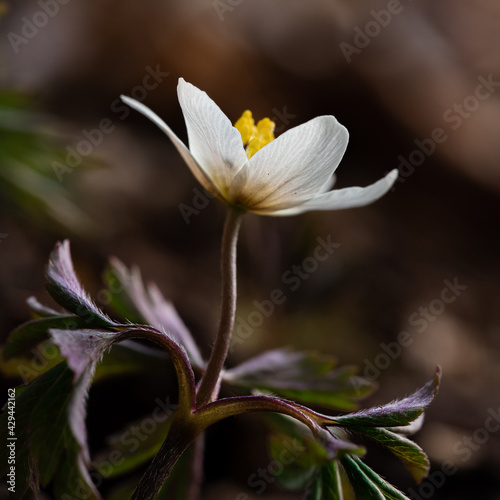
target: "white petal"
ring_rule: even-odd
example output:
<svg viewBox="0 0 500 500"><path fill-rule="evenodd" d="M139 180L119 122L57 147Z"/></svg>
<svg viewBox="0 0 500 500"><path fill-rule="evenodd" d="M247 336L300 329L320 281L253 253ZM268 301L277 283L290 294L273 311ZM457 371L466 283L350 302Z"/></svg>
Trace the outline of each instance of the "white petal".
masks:
<svg viewBox="0 0 500 500"><path fill-rule="evenodd" d="M203 170L185 145L162 119L146 106L134 99L122 95L121 97L122 101L151 120L153 122L162 130L166 133L194 175L197 180L201 183L203 187L216 196L221 195L207 174Z"/></svg>
<svg viewBox="0 0 500 500"><path fill-rule="evenodd" d="M318 193L319 194L325 193L331 190L334 186L336 182L337 178L336 174L333 174L321 188Z"/></svg>
<svg viewBox="0 0 500 500"><path fill-rule="evenodd" d="M288 208L306 200L318 193L329 180L339 163L346 149L348 140L348 131L332 116L321 116L289 130L257 152L237 174L230 189L228 199L233 202L244 206L251 210L275 210Z"/></svg>
<svg viewBox="0 0 500 500"><path fill-rule="evenodd" d="M182 108L188 133L190 151L193 156L221 190L226 194L234 176L247 161L247 157L243 147L241 135L238 130L234 128L228 118L208 95L196 87L180 78L178 86L178 95L180 104Z"/></svg>
<svg viewBox="0 0 500 500"><path fill-rule="evenodd" d="M389 191L398 177L398 170L394 169L383 178L373 184L366 187L353 187L331 191L320 195L296 207L285 210L266 212L268 215L281 216L286 216L299 214L307 211L320 210L329 210L351 208L364 206L377 200Z"/></svg>

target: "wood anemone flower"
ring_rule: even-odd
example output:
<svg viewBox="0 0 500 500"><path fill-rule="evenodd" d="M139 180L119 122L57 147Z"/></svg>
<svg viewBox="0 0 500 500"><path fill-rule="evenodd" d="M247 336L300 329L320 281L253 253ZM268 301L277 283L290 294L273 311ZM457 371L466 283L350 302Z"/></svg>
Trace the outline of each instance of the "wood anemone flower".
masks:
<svg viewBox="0 0 500 500"><path fill-rule="evenodd" d="M375 183L365 187L354 187L332 190L334 179L333 175L343 156L348 142L348 131L332 116L320 116L287 131L275 139L273 134L274 123L266 118L255 124L250 111L245 111L234 127L228 118L207 94L180 77L178 85L178 96L186 124L189 142L189 148L179 139L166 123L145 105L126 96L121 96L124 102L150 119L167 134L197 179L208 192L233 207L258 214L280 216L300 214L307 211L340 209L363 206L375 201L387 193L396 180L398 173L396 168Z"/></svg>

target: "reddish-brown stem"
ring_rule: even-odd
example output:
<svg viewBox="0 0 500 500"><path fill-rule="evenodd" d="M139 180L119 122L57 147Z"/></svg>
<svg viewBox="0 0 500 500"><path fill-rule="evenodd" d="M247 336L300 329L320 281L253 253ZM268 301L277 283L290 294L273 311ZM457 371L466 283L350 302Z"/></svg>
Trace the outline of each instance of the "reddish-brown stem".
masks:
<svg viewBox="0 0 500 500"><path fill-rule="evenodd" d="M234 324L237 292L236 287L236 250L238 234L243 213L230 207L227 215L223 233L221 253L222 296L219 328L207 366L201 380L197 394L197 401L196 405L198 408L210 402L215 396L214 394L217 390L220 374L223 368L229 349L231 336Z"/></svg>

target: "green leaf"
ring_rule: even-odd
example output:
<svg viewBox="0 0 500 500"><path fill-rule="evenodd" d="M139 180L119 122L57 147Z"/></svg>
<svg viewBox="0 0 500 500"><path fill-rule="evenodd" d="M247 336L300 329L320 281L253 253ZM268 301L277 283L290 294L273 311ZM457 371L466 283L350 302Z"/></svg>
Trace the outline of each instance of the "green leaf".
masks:
<svg viewBox="0 0 500 500"><path fill-rule="evenodd" d="M78 330L72 331L51 329L50 333L66 362L60 364L31 383L21 394L24 404L21 420L26 419L22 424L26 460L31 459L37 464L40 481L44 486L53 481L57 499L64 494L85 493L84 498L97 499L101 497L93 485L87 470L90 463L85 424L86 399L96 364L107 349L119 338L119 334L95 330Z"/></svg>
<svg viewBox="0 0 500 500"><path fill-rule="evenodd" d="M36 347L37 343L49 337L49 329L64 329L70 333L67 329L85 325L85 320L76 316L56 317L33 321L23 325L11 333L8 343L0 354L0 371L8 376L19 377L25 382L29 382L64 360L59 354L58 347L47 340ZM101 361L98 365L93 379L93 383L115 376L122 377L126 375L159 370L163 370L166 364L170 363L170 357L163 351L131 340L127 340L105 353Z"/></svg>
<svg viewBox="0 0 500 500"><path fill-rule="evenodd" d="M193 366L202 368L205 364L198 347L189 331L176 311L172 303L166 300L156 285L150 284L146 287L143 282L139 269L135 267L129 269L118 259L112 257L104 276L110 295L112 307L119 313L130 321L140 323L146 323L164 331L185 349Z"/></svg>
<svg viewBox="0 0 500 500"><path fill-rule="evenodd" d="M322 500L342 500L343 498L342 485L340 477L340 463L335 459L321 469L322 491Z"/></svg>
<svg viewBox="0 0 500 500"><path fill-rule="evenodd" d="M117 325L94 304L85 291L79 281L75 273L70 253L69 240L57 244L51 255L46 273L48 281L46 287L50 294L59 305L80 317L85 319L87 327L113 327Z"/></svg>
<svg viewBox="0 0 500 500"><path fill-rule="evenodd" d="M343 486L341 478L341 465L336 459L318 468L318 471L315 479L308 488L305 495L305 500L344 500Z"/></svg>
<svg viewBox="0 0 500 500"><path fill-rule="evenodd" d="M0 371L7 376L21 378L24 383L30 382L40 375L44 373L63 361L56 346L47 341L35 348L32 352L33 356L30 358L11 358L6 361L1 351L0 355Z"/></svg>
<svg viewBox="0 0 500 500"><path fill-rule="evenodd" d="M129 425L121 432L109 438L109 446L96 457L93 464L103 477L113 477L127 473L141 466L155 456L166 437L171 423L171 417L177 406L171 404L168 398L165 402L157 401L158 406L151 415L145 417Z"/></svg>
<svg viewBox="0 0 500 500"><path fill-rule="evenodd" d="M87 469L90 465L85 423L86 407L86 399L91 381L97 364L103 355L114 343L126 339L129 332L121 333L91 329L70 331L66 330L51 329L50 334L66 362L62 363L34 380L19 396L16 405L19 417L18 424L21 429L19 439L19 455L20 471L32 471L31 476L26 472L19 491L35 495L39 480L44 486L53 483L56 498L75 494L80 497L93 500L101 498L93 485ZM7 430L7 418L5 414L2 426L4 435ZM160 423L167 419L153 413ZM155 439L157 447L162 443ZM157 332L158 336L164 337L161 332Z"/></svg>
<svg viewBox="0 0 500 500"><path fill-rule="evenodd" d="M402 436L388 429L378 428L366 427L358 430L365 435L376 441L388 449L401 460L417 482L420 483L424 477L428 475L430 464L426 454L417 444Z"/></svg>
<svg viewBox="0 0 500 500"><path fill-rule="evenodd" d="M375 388L374 384L356 375L356 368L349 366L338 368L334 359L330 357L306 352L294 352L287 349L275 349L264 353L224 373L224 381L236 387L241 387L247 389L258 389L272 392L291 400L341 410L352 410L358 407L357 401L371 393Z"/></svg>
<svg viewBox="0 0 500 500"><path fill-rule="evenodd" d="M322 476L321 472L318 473L316 478L311 484L308 488L305 493L304 500L323 500L323 483Z"/></svg>
<svg viewBox="0 0 500 500"><path fill-rule="evenodd" d="M395 500L409 500L407 496L389 483L376 473L360 459L356 457L345 456L342 461L356 493L356 498L363 500L372 498L376 499ZM365 492L373 492L374 497L365 496ZM378 490L378 497L375 490Z"/></svg>
<svg viewBox="0 0 500 500"><path fill-rule="evenodd" d="M276 479L287 489L296 489L305 487L322 467L332 462L332 458L339 456L345 453L353 453L360 454L364 453L364 449L329 433L320 439L315 438L307 427L294 419L280 414L266 414L266 420L274 431L269 440L270 453L274 460L282 465L283 471ZM331 443L327 438L331 438Z"/></svg>
<svg viewBox="0 0 500 500"><path fill-rule="evenodd" d="M276 463L280 465L282 471L276 476L279 483L286 488L291 490L302 488L309 482L317 470L317 464L320 459L318 455L323 455L322 459L324 460L326 453L314 441L308 440L301 440L282 434L276 434L269 437L269 443L270 453Z"/></svg>
<svg viewBox="0 0 500 500"><path fill-rule="evenodd" d="M358 412L336 417L333 419L337 425L348 427L353 426L357 428L364 427L396 427L409 425L421 415L426 407L431 403L437 393L440 381L441 369L438 367L434 378L421 388L411 395L401 400L397 400L385 405L362 410Z"/></svg>
<svg viewBox="0 0 500 500"><path fill-rule="evenodd" d="M55 497L60 499L65 494L70 494L78 489L83 498L94 500L100 499L100 495L95 488L86 468L89 460L86 448L82 448L81 436L75 435L75 430L71 424L71 415L79 406L78 401L86 396L89 375L80 379L77 384L73 384L74 375L64 361L39 377L18 393L16 388L15 412L16 462L16 494L11 498L37 498L38 482L46 485L53 481ZM8 414L4 406L4 412L1 416L0 434L5 444L8 430ZM2 466L7 463L2 459Z"/></svg>
<svg viewBox="0 0 500 500"><path fill-rule="evenodd" d="M385 500L387 497L382 492L377 485L373 482L371 478L366 475L364 471L360 466L361 461L356 460L348 455L345 455L341 460L342 465L343 465L354 491L356 496L356 500Z"/></svg>

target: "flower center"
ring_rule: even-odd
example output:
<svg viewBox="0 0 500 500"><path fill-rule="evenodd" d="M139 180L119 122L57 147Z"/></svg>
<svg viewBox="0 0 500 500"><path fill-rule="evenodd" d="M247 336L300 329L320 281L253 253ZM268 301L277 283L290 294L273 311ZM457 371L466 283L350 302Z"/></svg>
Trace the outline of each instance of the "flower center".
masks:
<svg viewBox="0 0 500 500"><path fill-rule="evenodd" d="M275 138L273 133L275 128L275 123L268 118L265 118L259 121L256 126L251 111L246 110L233 126L240 132L247 156L250 159L256 152L269 143Z"/></svg>

